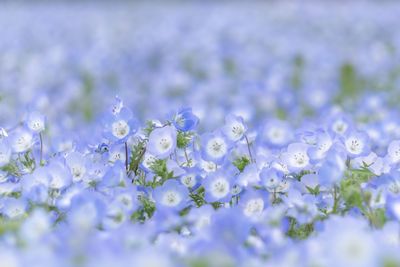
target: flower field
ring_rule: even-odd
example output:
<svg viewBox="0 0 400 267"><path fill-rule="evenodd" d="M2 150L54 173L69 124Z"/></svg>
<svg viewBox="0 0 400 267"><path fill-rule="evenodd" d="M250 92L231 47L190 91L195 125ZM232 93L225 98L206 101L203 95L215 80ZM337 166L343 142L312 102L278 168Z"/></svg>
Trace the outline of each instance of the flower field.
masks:
<svg viewBox="0 0 400 267"><path fill-rule="evenodd" d="M115 266L152 267L400 267L400 33L399 24L400 4L395 1L281 1L233 1L81 2L0 2L0 267L111 267Z"/></svg>

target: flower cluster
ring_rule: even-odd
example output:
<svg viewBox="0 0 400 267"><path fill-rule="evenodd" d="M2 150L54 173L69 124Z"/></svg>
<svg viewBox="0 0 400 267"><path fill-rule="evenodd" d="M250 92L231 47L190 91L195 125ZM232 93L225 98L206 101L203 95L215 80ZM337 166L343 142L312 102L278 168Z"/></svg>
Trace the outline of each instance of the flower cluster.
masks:
<svg viewBox="0 0 400 267"><path fill-rule="evenodd" d="M269 121L258 130L249 129L242 117L228 114L223 125L213 131L200 134L198 130L199 120L190 108L181 108L164 121L150 121L143 125L137 122L129 108L118 97L100 125L101 136L86 144L75 143L61 151L50 150L45 117L35 111L29 111L22 124L13 129L1 128L0 151L0 169L1 257L7 266L25 266L33 261L48 266L133 266L197 266L396 266L400 264L399 250L400 212L400 140L392 140L383 149L352 121L342 113L335 113L324 123L297 130L283 121Z"/></svg>
<svg viewBox="0 0 400 267"><path fill-rule="evenodd" d="M394 1L338 1L316 1L300 4L294 1L250 1L246 4L187 1L183 3L124 3L102 4L89 2L68 4L61 1L57 4L1 3L0 14L0 267L108 267L113 266L156 267L381 267L400 267L400 114L398 104L400 97L400 33L397 29L400 5Z"/></svg>

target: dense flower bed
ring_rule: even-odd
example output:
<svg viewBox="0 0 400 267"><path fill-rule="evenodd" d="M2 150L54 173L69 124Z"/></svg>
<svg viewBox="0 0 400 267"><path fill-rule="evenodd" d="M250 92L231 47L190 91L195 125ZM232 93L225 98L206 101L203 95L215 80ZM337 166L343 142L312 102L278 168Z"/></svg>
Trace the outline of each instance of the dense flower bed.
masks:
<svg viewBox="0 0 400 267"><path fill-rule="evenodd" d="M139 125L128 108L119 98L103 118L101 138L88 144L74 143L72 147L53 153L43 151L43 144L52 141L42 137L46 127L45 117L36 112L29 112L22 124L11 130L1 129L0 153L1 181L1 206L2 256L9 266L24 266L33 260L48 262L50 266L74 265L93 266L187 266L299 266L299 260L306 266L396 266L400 264L399 253L400 187L398 165L400 161L400 140L391 141L385 152L343 113L335 113L319 125L309 125L304 129L294 129L282 120L271 121L257 132L249 129L241 117L230 114L218 129L200 135L196 130L199 120L190 108L180 109L166 121L150 121L145 125Z"/></svg>
<svg viewBox="0 0 400 267"><path fill-rule="evenodd" d="M245 266L400 267L400 128L398 103L400 79L399 65L400 32L396 30L400 5L390 2L380 5L370 2L340 4L330 3L297 4L287 2L264 5L260 3L234 4L108 5L73 4L5 5L0 11L0 75L0 267L52 266L224 267Z"/></svg>

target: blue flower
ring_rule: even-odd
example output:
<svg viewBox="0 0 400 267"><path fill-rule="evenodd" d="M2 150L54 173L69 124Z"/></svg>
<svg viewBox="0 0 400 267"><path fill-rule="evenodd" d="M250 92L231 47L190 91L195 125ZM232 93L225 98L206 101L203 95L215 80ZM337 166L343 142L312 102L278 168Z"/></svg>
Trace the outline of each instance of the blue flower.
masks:
<svg viewBox="0 0 400 267"><path fill-rule="evenodd" d="M185 132L193 130L196 128L199 122L199 118L195 115L192 112L192 108L181 108L175 115L173 119L173 123L176 128L181 131Z"/></svg>
<svg viewBox="0 0 400 267"><path fill-rule="evenodd" d="M222 129L223 134L231 141L235 142L241 140L244 136L247 130L247 128L244 123L242 117L236 116L232 114L228 114L225 119L225 123Z"/></svg>
<svg viewBox="0 0 400 267"><path fill-rule="evenodd" d="M231 191L233 187L232 176L234 175L220 171L212 173L205 178L202 183L205 189L205 200L208 202L216 202L214 201L223 202L231 200L232 193Z"/></svg>
<svg viewBox="0 0 400 267"><path fill-rule="evenodd" d="M163 185L154 189L153 193L153 197L156 203L157 208L178 211L185 207L188 201L188 189L181 185L178 181L174 180L167 180Z"/></svg>
<svg viewBox="0 0 400 267"><path fill-rule="evenodd" d="M267 190L271 192L276 191L281 184L284 180L285 176L283 172L274 168L263 168L260 173L261 183Z"/></svg>
<svg viewBox="0 0 400 267"><path fill-rule="evenodd" d="M282 154L282 157L289 170L290 171L294 172L298 172L304 170L305 170L310 167L310 160L307 152L309 147L309 145L302 143L293 143L288 146L287 152L286 152Z"/></svg>
<svg viewBox="0 0 400 267"><path fill-rule="evenodd" d="M261 215L265 208L267 207L268 203L268 193L264 191L256 191L252 189L248 190L246 190L241 196L239 201L239 205L242 210L243 214L247 217L254 219L260 218Z"/></svg>
<svg viewBox="0 0 400 267"><path fill-rule="evenodd" d="M11 148L7 140L5 139L0 139L0 168L6 165L10 162L11 154Z"/></svg>
<svg viewBox="0 0 400 267"><path fill-rule="evenodd" d="M218 164L222 163L228 153L230 148L230 144L223 134L222 135L218 130L217 132L204 134L201 138L201 142L202 148L201 146L202 155L203 159L214 162Z"/></svg>
<svg viewBox="0 0 400 267"><path fill-rule="evenodd" d="M136 133L138 126L137 121L133 118L132 113L128 108L122 107L117 113L113 114L107 114L103 122L104 126L104 136L112 141L119 142L125 142L131 135Z"/></svg>
<svg viewBox="0 0 400 267"><path fill-rule="evenodd" d="M176 129L172 126L164 126L166 127L157 128L152 131L150 135L147 147L147 151L154 156L160 159L165 159L175 150L177 142L177 133Z"/></svg>
<svg viewBox="0 0 400 267"><path fill-rule="evenodd" d="M25 152L31 148L34 144L34 139L32 134L33 133L28 130L19 128L10 136L10 143L14 152L19 153Z"/></svg>
<svg viewBox="0 0 400 267"><path fill-rule="evenodd" d="M32 111L34 112L29 112L29 113L26 119L26 126L32 131L36 133L39 133L45 130L45 116L36 111Z"/></svg>
<svg viewBox="0 0 400 267"><path fill-rule="evenodd" d="M349 157L353 158L367 155L370 152L369 137L366 133L362 132L351 131L345 135L343 142Z"/></svg>
<svg viewBox="0 0 400 267"><path fill-rule="evenodd" d="M388 194L387 198L386 199L386 208L388 216L388 217L396 220L400 222L400 196L398 195Z"/></svg>

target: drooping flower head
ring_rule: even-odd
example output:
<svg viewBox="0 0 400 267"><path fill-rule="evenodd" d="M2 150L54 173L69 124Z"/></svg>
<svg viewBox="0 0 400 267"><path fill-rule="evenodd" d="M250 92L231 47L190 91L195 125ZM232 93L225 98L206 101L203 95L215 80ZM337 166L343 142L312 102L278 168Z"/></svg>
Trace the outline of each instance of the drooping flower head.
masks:
<svg viewBox="0 0 400 267"><path fill-rule="evenodd" d="M192 109L193 108L181 108L175 115L173 119L173 123L176 128L181 131L185 132L190 131L195 129L199 122L199 118L195 115L193 114Z"/></svg>

